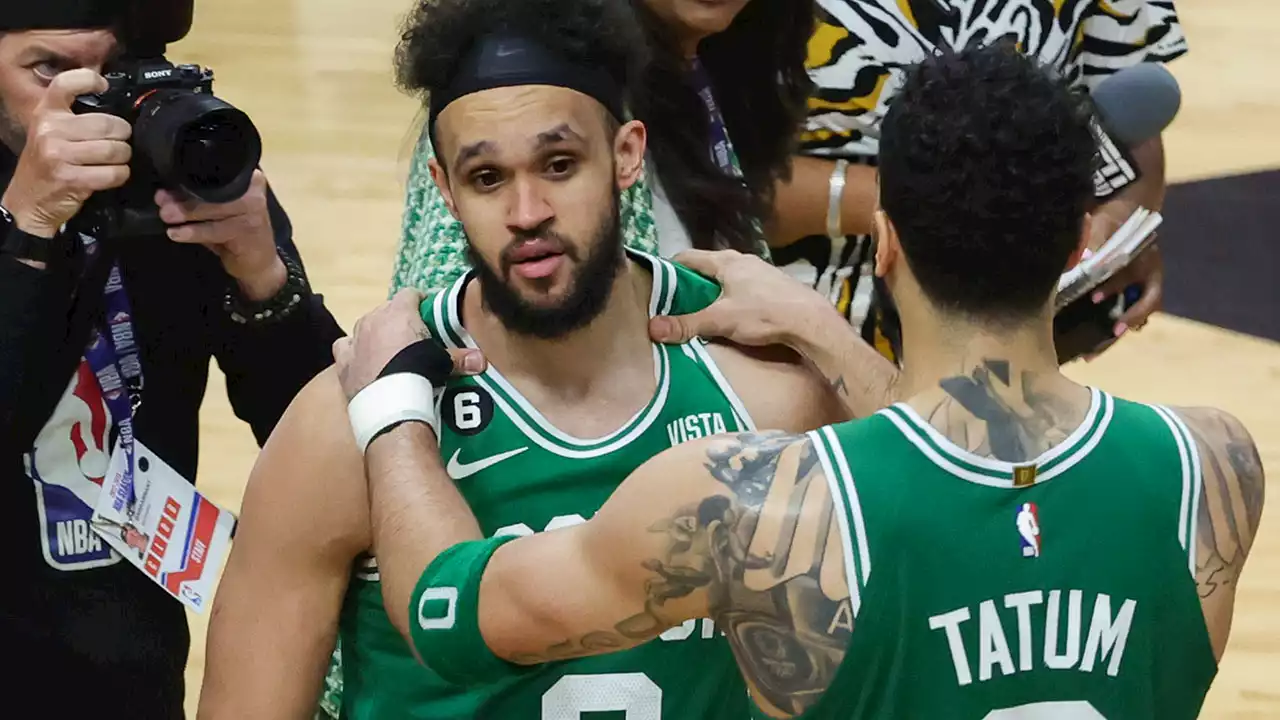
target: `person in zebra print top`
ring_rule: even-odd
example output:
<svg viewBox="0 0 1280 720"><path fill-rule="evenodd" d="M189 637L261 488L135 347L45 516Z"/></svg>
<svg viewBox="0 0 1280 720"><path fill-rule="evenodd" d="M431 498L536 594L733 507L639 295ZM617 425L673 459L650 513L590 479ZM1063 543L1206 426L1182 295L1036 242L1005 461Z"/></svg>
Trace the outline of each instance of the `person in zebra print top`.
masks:
<svg viewBox="0 0 1280 720"><path fill-rule="evenodd" d="M1167 63L1188 51L1173 0L819 0L818 24L809 46L808 66L815 85L790 182L778 186L776 214L768 235L775 263L825 295L886 355L899 361L896 315L873 285L870 230L875 200L880 123L908 68L934 52L1003 40L1016 42L1019 49L1057 70L1079 88L1089 90L1118 70L1143 62ZM1159 137L1127 150L1137 168L1137 180L1121 179L1099 203L1099 242L1129 216L1135 205L1158 211L1164 196L1164 151ZM1129 328L1139 328L1159 305L1161 270L1158 249L1154 246L1117 279L1118 290L1131 283L1144 285L1144 295L1119 321ZM828 199L838 160L848 161L843 191L839 193L839 222L828 223ZM839 232L827 234L833 224Z"/></svg>

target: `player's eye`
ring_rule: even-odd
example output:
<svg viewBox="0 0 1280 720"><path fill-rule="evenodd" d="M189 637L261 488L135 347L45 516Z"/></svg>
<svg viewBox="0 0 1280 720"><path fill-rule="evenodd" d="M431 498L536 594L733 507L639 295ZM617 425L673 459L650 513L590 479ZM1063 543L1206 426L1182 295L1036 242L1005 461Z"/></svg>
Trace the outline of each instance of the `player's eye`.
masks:
<svg viewBox="0 0 1280 720"><path fill-rule="evenodd" d="M547 173L553 177L558 177L562 178L571 174L575 169L577 164L574 158L565 156L559 156L551 160L547 165Z"/></svg>
<svg viewBox="0 0 1280 720"><path fill-rule="evenodd" d="M478 191L484 192L493 189L499 185L502 179L501 174L492 169L483 169L473 172L470 176L472 186Z"/></svg>

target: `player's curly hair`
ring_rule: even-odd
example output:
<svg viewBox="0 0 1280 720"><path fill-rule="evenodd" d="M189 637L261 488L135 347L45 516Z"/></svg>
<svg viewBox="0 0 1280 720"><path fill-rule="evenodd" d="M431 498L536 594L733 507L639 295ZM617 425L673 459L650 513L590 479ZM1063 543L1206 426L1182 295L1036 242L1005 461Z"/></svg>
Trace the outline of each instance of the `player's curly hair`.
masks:
<svg viewBox="0 0 1280 720"><path fill-rule="evenodd" d="M635 84L649 61L647 41L629 4L622 0L576 0L570 3L559 0L420 0L404 21L395 59L397 85L401 90L426 102L432 90L441 88L450 81L456 65L466 54L473 43L494 32L516 32L559 54L574 64L604 68L616 84L626 92Z"/></svg>
<svg viewBox="0 0 1280 720"><path fill-rule="evenodd" d="M751 0L728 29L703 41L699 53L710 79L745 178L726 175L708 153L711 131L706 109L690 77L687 59L671 28L642 0L421 0L406 20L395 60L400 89L425 101L430 91L448 81L454 63L478 35L500 28L515 29L574 61L604 66L627 93L630 109L648 128L648 147L653 171L696 248L728 247L751 253L757 249L757 226L771 214L775 183L790 176L790 160L811 86L805 67L805 52L814 24L814 0Z"/></svg>
<svg viewBox="0 0 1280 720"><path fill-rule="evenodd" d="M1028 57L1004 43L935 55L912 68L882 122L879 161L881 205L897 229L907 262L929 300L945 311L1005 326L1042 311L1079 240L1083 217L1092 198L1096 146L1087 99Z"/></svg>

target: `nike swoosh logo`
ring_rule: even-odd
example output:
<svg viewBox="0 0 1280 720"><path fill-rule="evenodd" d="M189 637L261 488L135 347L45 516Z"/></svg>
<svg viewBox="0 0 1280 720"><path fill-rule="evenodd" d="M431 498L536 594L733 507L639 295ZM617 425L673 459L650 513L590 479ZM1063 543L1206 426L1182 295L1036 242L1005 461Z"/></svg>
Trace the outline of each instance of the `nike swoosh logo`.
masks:
<svg viewBox="0 0 1280 720"><path fill-rule="evenodd" d="M460 480L475 474L524 452L530 448L526 446L506 452L484 458L480 460L468 463L459 462L460 449L456 450L447 463L446 470L453 480Z"/></svg>

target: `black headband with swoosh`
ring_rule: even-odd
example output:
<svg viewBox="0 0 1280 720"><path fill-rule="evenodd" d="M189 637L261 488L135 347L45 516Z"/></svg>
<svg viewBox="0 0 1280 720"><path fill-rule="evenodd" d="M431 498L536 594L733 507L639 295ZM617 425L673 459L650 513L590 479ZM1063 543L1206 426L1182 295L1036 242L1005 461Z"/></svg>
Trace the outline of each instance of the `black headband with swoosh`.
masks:
<svg viewBox="0 0 1280 720"><path fill-rule="evenodd" d="M493 88L530 85L545 85L562 87L580 92L597 100L620 122L625 122L624 92L603 67L587 67L570 61L535 41L517 34L500 33L486 36L477 40L458 62L447 85L430 93L428 126L434 140L434 127L439 114L450 104L461 97Z"/></svg>

